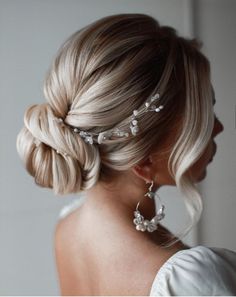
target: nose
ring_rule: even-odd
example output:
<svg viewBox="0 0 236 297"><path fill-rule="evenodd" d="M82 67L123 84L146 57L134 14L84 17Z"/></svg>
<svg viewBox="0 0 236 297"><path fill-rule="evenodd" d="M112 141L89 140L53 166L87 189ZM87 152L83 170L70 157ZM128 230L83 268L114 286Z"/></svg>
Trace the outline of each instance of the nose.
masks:
<svg viewBox="0 0 236 297"><path fill-rule="evenodd" d="M212 131L213 137L214 137L221 133L222 131L223 133L224 128L223 124L221 122L216 116L215 114L215 120L214 124L213 133Z"/></svg>

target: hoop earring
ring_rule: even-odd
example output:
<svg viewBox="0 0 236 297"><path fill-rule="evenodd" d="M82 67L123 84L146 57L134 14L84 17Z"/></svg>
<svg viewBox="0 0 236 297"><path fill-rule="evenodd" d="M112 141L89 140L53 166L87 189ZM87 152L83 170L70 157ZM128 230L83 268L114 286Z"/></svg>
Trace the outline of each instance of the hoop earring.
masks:
<svg viewBox="0 0 236 297"><path fill-rule="evenodd" d="M144 232L145 231L152 232L158 229L158 224L165 216L164 210L165 206L161 203L159 208L156 215L150 220L148 220L143 217L138 209L140 202L141 201L139 201L134 212L134 217L135 217L133 221L136 226L136 230ZM150 185L148 191L144 196L148 196L151 200L152 199L158 198L160 202L161 202L160 196L158 195L156 191L154 193L152 190L154 183L152 180Z"/></svg>

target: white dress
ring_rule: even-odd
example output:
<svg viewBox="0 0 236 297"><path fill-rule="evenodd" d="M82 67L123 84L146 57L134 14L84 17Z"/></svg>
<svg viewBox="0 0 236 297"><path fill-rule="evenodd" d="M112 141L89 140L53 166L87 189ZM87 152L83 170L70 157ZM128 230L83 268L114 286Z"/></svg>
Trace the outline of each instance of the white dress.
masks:
<svg viewBox="0 0 236 297"><path fill-rule="evenodd" d="M149 296L230 296L236 296L236 252L224 248L208 247L200 245L188 249L181 250L176 253L167 260L157 273L151 287ZM83 199L79 199L64 207L62 209L59 215L59 219L63 218L82 204Z"/></svg>
<svg viewBox="0 0 236 297"><path fill-rule="evenodd" d="M236 295L236 253L232 251L223 248L207 247L200 245L188 249L179 251L167 260L158 272L151 287L150 296L186 296L184 295L197 296L232 296Z"/></svg>

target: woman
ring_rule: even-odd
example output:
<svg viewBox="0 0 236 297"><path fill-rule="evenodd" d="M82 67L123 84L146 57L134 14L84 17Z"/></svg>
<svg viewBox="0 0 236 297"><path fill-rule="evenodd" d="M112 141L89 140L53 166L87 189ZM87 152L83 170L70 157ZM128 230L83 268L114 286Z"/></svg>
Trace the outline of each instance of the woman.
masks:
<svg viewBox="0 0 236 297"><path fill-rule="evenodd" d="M230 250L202 246L188 247L181 240L199 220L202 209L202 201L195 184L205 178L207 165L212 159L216 151L214 139L223 129L221 122L215 117L213 109L214 95L210 80L210 69L208 60L200 51L198 41L179 37L173 28L161 26L153 17L141 14L120 14L103 18L74 33L61 47L45 80L44 93L48 103L32 106L25 112L24 127L17 138L17 149L27 169L39 186L51 188L57 194L84 192L85 199L80 207L71 206L70 211L57 225L55 236L55 253L62 295L231 295L236 293L236 254ZM163 185L175 185L181 192L191 220L184 230L175 236L160 223L166 211L156 191Z"/></svg>

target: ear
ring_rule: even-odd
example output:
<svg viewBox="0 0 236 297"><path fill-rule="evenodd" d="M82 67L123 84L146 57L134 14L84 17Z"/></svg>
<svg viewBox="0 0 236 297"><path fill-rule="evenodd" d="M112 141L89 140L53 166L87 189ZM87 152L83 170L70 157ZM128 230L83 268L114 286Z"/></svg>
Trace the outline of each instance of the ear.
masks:
<svg viewBox="0 0 236 297"><path fill-rule="evenodd" d="M134 174L145 181L147 184L147 182L150 183L150 182L153 178L152 174L153 172L153 162L151 156L149 157L143 161L142 161L136 165L131 168L133 169L131 169Z"/></svg>

